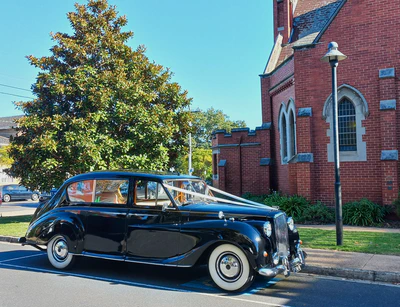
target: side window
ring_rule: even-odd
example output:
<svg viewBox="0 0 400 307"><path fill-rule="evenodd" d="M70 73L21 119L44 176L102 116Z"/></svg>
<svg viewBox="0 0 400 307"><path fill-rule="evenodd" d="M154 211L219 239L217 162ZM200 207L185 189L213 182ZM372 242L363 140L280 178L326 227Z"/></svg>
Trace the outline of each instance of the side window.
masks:
<svg viewBox="0 0 400 307"><path fill-rule="evenodd" d="M67 189L68 199L73 203L91 203L114 204L127 204L129 181L127 180L85 180L87 181L82 181L71 184Z"/></svg>
<svg viewBox="0 0 400 307"><path fill-rule="evenodd" d="M96 180L95 191L95 197L94 202L98 203L111 204L127 204L128 192L127 194L129 181L127 180Z"/></svg>
<svg viewBox="0 0 400 307"><path fill-rule="evenodd" d="M135 195L135 204L141 206L162 206L166 202L171 202L161 183L153 181L136 180L135 190L136 194Z"/></svg>
<svg viewBox="0 0 400 307"><path fill-rule="evenodd" d="M68 197L71 202L78 203L88 203L93 202L94 198L94 194L93 192L95 187L94 184L95 180L85 180L87 181L82 181L74 183L71 184L67 189L67 191Z"/></svg>
<svg viewBox="0 0 400 307"><path fill-rule="evenodd" d="M19 186L7 186L6 189L6 191L11 192L16 191L16 188Z"/></svg>

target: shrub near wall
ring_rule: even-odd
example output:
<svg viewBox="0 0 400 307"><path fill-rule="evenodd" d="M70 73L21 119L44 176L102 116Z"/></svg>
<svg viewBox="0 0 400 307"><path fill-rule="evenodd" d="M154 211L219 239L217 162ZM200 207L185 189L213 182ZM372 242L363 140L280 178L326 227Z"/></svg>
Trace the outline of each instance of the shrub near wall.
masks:
<svg viewBox="0 0 400 307"><path fill-rule="evenodd" d="M323 202L318 201L316 204L308 206L303 212L302 216L299 218L297 222L307 224L327 224L334 223L335 221L335 213L333 208L329 207L322 203Z"/></svg>
<svg viewBox="0 0 400 307"><path fill-rule="evenodd" d="M363 226L373 226L378 224L384 222L385 211L384 207L378 205L367 199L361 199L360 201L352 202L347 203L343 205L343 223L348 225Z"/></svg>
<svg viewBox="0 0 400 307"><path fill-rule="evenodd" d="M248 194L243 195L245 198L274 207L279 207L279 209L286 212L287 216L292 216L297 223L310 224L330 224L335 222L335 210L318 201L317 203L313 204L303 197L295 195L293 196L284 196L276 192L266 196L262 195L259 196ZM350 202L343 205L343 223L347 225L364 226L375 226L378 224L383 223L386 212L385 208L367 199L361 199L360 201Z"/></svg>

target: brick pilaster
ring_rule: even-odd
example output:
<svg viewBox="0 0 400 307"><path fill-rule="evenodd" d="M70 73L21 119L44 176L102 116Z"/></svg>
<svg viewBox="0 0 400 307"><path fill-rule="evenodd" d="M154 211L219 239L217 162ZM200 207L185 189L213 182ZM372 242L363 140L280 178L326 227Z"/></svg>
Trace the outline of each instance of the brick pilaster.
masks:
<svg viewBox="0 0 400 307"><path fill-rule="evenodd" d="M382 180L381 184L382 188L382 203L386 205L390 204L397 198L399 189L398 162L398 150L396 108L397 110L395 70L393 67L388 69L382 69L379 71L380 117L381 154L381 160Z"/></svg>

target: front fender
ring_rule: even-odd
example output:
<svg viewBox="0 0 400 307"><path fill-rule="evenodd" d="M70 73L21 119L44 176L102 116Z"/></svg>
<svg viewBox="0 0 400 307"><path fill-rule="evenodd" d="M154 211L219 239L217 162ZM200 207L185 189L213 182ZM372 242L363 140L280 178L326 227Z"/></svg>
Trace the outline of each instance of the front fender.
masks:
<svg viewBox="0 0 400 307"><path fill-rule="evenodd" d="M201 256L213 249L214 246L224 243L228 243L233 244L241 248L246 254L252 267L257 268L260 257L263 253L265 245L265 240L256 228L246 222L234 221L215 220L209 221L200 221L188 222L182 225L181 230L182 238L185 242L181 241L183 250L181 250L182 259L180 265L194 265Z"/></svg>
<svg viewBox="0 0 400 307"><path fill-rule="evenodd" d="M26 235L26 244L41 245L47 245L50 240L57 234L62 234L68 239L70 247L70 251L74 253L81 253L83 245L84 231L84 225L79 216L69 212L52 212L42 216L36 220L32 221L28 228Z"/></svg>

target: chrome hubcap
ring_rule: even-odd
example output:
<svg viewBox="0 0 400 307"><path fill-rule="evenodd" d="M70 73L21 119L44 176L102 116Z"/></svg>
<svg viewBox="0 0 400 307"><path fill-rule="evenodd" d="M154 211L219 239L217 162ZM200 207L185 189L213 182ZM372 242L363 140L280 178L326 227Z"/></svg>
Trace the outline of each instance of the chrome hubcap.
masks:
<svg viewBox="0 0 400 307"><path fill-rule="evenodd" d="M56 260L60 261L64 261L65 259L68 255L68 248L66 243L65 240L61 239L59 241L55 242L55 243L53 246L53 254Z"/></svg>
<svg viewBox="0 0 400 307"><path fill-rule="evenodd" d="M233 282L240 278L242 271L242 265L240 259L235 255L231 253L227 253L220 255L217 261L217 269L220 276L224 280L229 282Z"/></svg>

